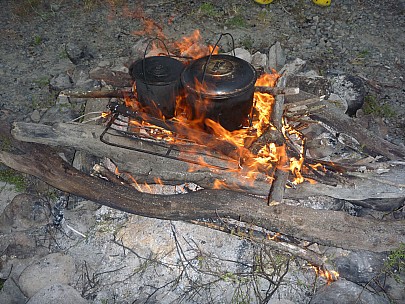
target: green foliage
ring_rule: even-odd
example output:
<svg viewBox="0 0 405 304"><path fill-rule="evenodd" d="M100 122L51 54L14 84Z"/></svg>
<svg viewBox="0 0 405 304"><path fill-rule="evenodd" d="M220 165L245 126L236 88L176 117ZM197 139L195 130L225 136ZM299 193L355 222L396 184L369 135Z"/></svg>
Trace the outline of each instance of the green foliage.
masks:
<svg viewBox="0 0 405 304"><path fill-rule="evenodd" d="M50 78L47 76L43 76L33 81L35 84L42 88L49 85L50 81Z"/></svg>
<svg viewBox="0 0 405 304"><path fill-rule="evenodd" d="M247 26L247 23L245 19L242 15L237 15L233 17L226 22L226 25L230 27L237 28L243 28Z"/></svg>
<svg viewBox="0 0 405 304"><path fill-rule="evenodd" d="M217 11L212 3L205 2L201 4L199 8L199 12L204 15L211 17L215 17L218 16L218 11Z"/></svg>
<svg viewBox="0 0 405 304"><path fill-rule="evenodd" d="M372 95L369 95L365 97L365 102L363 106L364 113L367 114L372 114L381 117L389 118L394 117L396 116L395 112L389 105L385 104L378 100L376 96Z"/></svg>
<svg viewBox="0 0 405 304"><path fill-rule="evenodd" d="M42 42L42 40L41 36L37 35L35 35L33 41L33 45L37 46L41 44Z"/></svg>
<svg viewBox="0 0 405 304"><path fill-rule="evenodd" d="M5 279L1 279L0 277L0 291L1 291L3 287L6 280Z"/></svg>
<svg viewBox="0 0 405 304"><path fill-rule="evenodd" d="M386 262L385 261L385 266L386 272L390 275L392 275L395 280L399 283L405 283L405 282L401 282L401 280L399 274L405 270L405 243L401 243L399 247L395 250L390 253Z"/></svg>
<svg viewBox="0 0 405 304"><path fill-rule="evenodd" d="M0 136L0 151L10 151L12 147L11 139L6 137Z"/></svg>
<svg viewBox="0 0 405 304"><path fill-rule="evenodd" d="M14 170L10 169L5 169L7 170L0 170L0 181L2 181L15 186L16 191L21 192L25 191L27 187L27 182L23 175Z"/></svg>

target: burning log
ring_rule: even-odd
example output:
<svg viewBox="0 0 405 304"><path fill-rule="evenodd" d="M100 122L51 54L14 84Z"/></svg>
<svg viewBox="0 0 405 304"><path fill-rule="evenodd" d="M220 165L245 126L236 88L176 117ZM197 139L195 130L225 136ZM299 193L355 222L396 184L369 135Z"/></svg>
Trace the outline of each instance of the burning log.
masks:
<svg viewBox="0 0 405 304"><path fill-rule="evenodd" d="M289 171L288 158L287 159L285 140L281 147L282 153L279 153L280 157L274 176L274 181L271 186L268 198L268 203L271 204L277 203L281 203L284 195L285 190L289 175ZM283 116L284 100L284 96L280 95L275 97L275 103L272 111L272 115L271 120L276 129L280 132L283 127L282 116ZM286 83L286 76L282 76L278 81L277 88L284 88Z"/></svg>
<svg viewBox="0 0 405 304"><path fill-rule="evenodd" d="M36 176L56 188L110 207L143 216L152 217L161 219L190 221L205 218L212 218L225 217L249 223L253 223L266 229L312 242L353 250L367 250L375 252L383 252L395 249L400 242L405 242L405 228L404 221L383 221L371 219L353 217L341 212L309 209L281 204L274 206L268 206L264 199L232 191L218 190L203 190L181 195L157 195L142 193L124 186L111 183L105 180L89 176L75 169L64 161L47 147L34 144L19 144L24 153L20 155L3 151L0 152L0 161L9 167L21 172Z"/></svg>
<svg viewBox="0 0 405 304"><path fill-rule="evenodd" d="M52 146L68 147L83 151L99 157L107 157L112 159L122 171L128 171L140 182L151 182L155 178L161 178L163 182L170 184L187 181L196 183L205 188L212 189L217 179L226 181L235 190L242 191L256 195L268 196L269 184L262 175L257 176L253 184L233 172L222 170L211 170L203 166L197 166L193 172L189 172L188 164L176 160L166 159L152 155L136 152L132 152L122 148L107 145L98 140L104 129L102 126L71 123L59 123L52 126L32 123L19 122L14 124L12 133L15 138L21 141L39 143ZM337 186L326 185L321 182L314 184L304 183L296 186L296 189L286 189L285 198L305 198L311 196L325 195L339 199L350 200L362 200L372 198L405 198L405 186L398 181L405 180L405 169L401 164L381 163L380 167L386 169L383 173L371 170L362 173L358 172L359 176L355 178L341 175L341 183ZM230 163L225 159L216 159L211 161L218 166L229 167ZM135 143L140 148L145 148L147 142Z"/></svg>
<svg viewBox="0 0 405 304"><path fill-rule="evenodd" d="M122 88L124 89L108 90L90 91L86 91L66 90L61 92L60 94L65 96L77 98L123 98L127 97L132 98L136 98L131 88ZM279 95L294 95L299 93L299 88L280 88L261 86L256 86L255 91L257 92L270 94L274 96Z"/></svg>

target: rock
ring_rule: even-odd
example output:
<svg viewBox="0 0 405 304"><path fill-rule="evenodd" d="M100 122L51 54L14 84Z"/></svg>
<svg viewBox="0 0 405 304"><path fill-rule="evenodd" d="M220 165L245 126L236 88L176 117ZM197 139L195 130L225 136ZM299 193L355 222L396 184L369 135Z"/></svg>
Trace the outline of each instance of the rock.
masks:
<svg viewBox="0 0 405 304"><path fill-rule="evenodd" d="M405 275L404 271L394 273L397 277L392 276L394 275L389 275L385 277L384 283L383 287L384 289L392 300L392 303L405 303L405 290L404 285L405 279Z"/></svg>
<svg viewBox="0 0 405 304"><path fill-rule="evenodd" d="M6 248L2 252L2 254L16 258L21 259L31 258L37 254L43 254L43 252L47 248L38 246L38 245L29 230L28 232L14 232L11 234L7 234L3 237L0 233L2 244L0 248L4 246Z"/></svg>
<svg viewBox="0 0 405 304"><path fill-rule="evenodd" d="M363 287L358 285L354 283L343 279L338 279L340 280L334 282L329 285L326 285L317 292L311 299L310 304L343 304L341 303L350 304L389 304L389 301L385 298L369 291Z"/></svg>
<svg viewBox="0 0 405 304"><path fill-rule="evenodd" d="M80 293L72 287L68 285L62 284L54 284L44 288L39 291L32 297L30 299L26 304L48 304L61 303L88 304L88 301L81 297Z"/></svg>
<svg viewBox="0 0 405 304"><path fill-rule="evenodd" d="M284 74L289 76L294 75L298 73L305 67L306 63L307 62L299 58L296 58L293 62L285 64L283 68L279 71L280 74Z"/></svg>
<svg viewBox="0 0 405 304"><path fill-rule="evenodd" d="M309 76L305 74L299 74L297 75L291 75L288 79L288 86L293 87L298 87L302 90L309 93L313 94L317 96L321 96L326 95L327 97L330 93L330 82L327 78L320 76Z"/></svg>
<svg viewBox="0 0 405 304"><path fill-rule="evenodd" d="M88 51L86 46L80 45L76 43L70 42L65 45L65 50L68 57L73 64L78 64L82 61L84 60L93 58L93 54L92 56Z"/></svg>
<svg viewBox="0 0 405 304"><path fill-rule="evenodd" d="M285 299L275 299L271 298L267 303L268 304L295 304L295 303L289 300Z"/></svg>
<svg viewBox="0 0 405 304"><path fill-rule="evenodd" d="M40 121L41 117L40 112L36 109L31 113L30 117L31 121L37 123Z"/></svg>
<svg viewBox="0 0 405 304"><path fill-rule="evenodd" d="M365 284L369 282L378 277L381 272L384 265L384 258L387 257L383 254L374 253L366 251L353 251L348 253L344 253L334 259L334 263L340 276L355 283L361 283Z"/></svg>
<svg viewBox="0 0 405 304"><path fill-rule="evenodd" d="M268 68L270 71L274 68L277 72L278 71L285 65L286 61L286 56L283 49L282 48L280 42L276 42L275 44L270 47L268 55Z"/></svg>
<svg viewBox="0 0 405 304"><path fill-rule="evenodd" d="M21 291L19 287L16 285L15 280L11 279L7 279L4 283L0 291L0 303L15 304L26 303L28 299Z"/></svg>
<svg viewBox="0 0 405 304"><path fill-rule="evenodd" d="M251 63L252 59L252 57L251 53L247 50L243 48L234 48L235 56L248 62ZM233 52L228 53L231 55L233 55Z"/></svg>
<svg viewBox="0 0 405 304"><path fill-rule="evenodd" d="M27 194L20 194L15 196L11 203L6 207L4 211L0 216L0 232L7 233L14 231L21 231L47 224L50 213L47 207L39 200L37 198Z"/></svg>
<svg viewBox="0 0 405 304"><path fill-rule="evenodd" d="M73 86L72 79L66 73L62 73L55 76L50 80L50 85L49 83L50 89L57 91L60 91L74 87Z"/></svg>
<svg viewBox="0 0 405 304"><path fill-rule="evenodd" d="M349 116L355 116L358 109L359 109L363 106L366 93L365 87L362 79L359 77L351 75L340 75L331 78L331 92L332 92L338 95L342 98L345 99L348 105L348 108L346 112Z"/></svg>
<svg viewBox="0 0 405 304"><path fill-rule="evenodd" d="M46 111L41 118L40 122L43 124L52 124L58 122L68 122L73 120L76 116L76 114L72 107L60 105L56 105L52 107L46 110Z"/></svg>
<svg viewBox="0 0 405 304"><path fill-rule="evenodd" d="M28 266L21 274L19 280L19 285L23 293L30 298L36 294L41 289L56 283L65 284L69 284L75 273L75 266L73 258L69 255L66 255L62 253L53 253L46 256L40 260ZM63 301L66 303L75 303L73 302L69 302Z"/></svg>
<svg viewBox="0 0 405 304"><path fill-rule="evenodd" d="M251 64L258 70L267 70L267 65L268 67L267 60L267 55L259 52L254 53L252 56Z"/></svg>

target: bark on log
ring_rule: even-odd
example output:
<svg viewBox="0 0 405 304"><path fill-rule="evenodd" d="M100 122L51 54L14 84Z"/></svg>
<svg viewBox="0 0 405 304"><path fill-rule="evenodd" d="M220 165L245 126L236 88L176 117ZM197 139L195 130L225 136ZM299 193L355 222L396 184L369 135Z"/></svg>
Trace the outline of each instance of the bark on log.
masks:
<svg viewBox="0 0 405 304"><path fill-rule="evenodd" d="M379 220L353 217L342 212L319 210L290 206L283 204L275 206L267 206L265 200L255 197L231 191L219 190L204 190L182 195L170 195L166 196L141 193L124 186L116 185L104 180L89 176L73 168L45 146L30 144L23 155L0 151L0 162L18 171L36 176L56 188L110 207L147 217L171 220L183 220L187 221L205 218L227 217L256 225L272 231L278 232L312 242L352 250L367 250L375 252L383 252L395 249L400 242L405 242L405 221L383 221Z"/></svg>
<svg viewBox="0 0 405 304"><path fill-rule="evenodd" d="M285 140L281 148L282 152L278 154L280 158L279 159L276 170L274 176L274 181L272 182L268 198L268 203L271 204L277 203L281 203L283 199L286 187L287 182L290 174L289 169L289 162L288 158L286 154L286 145ZM284 101L284 95L280 95L275 97L275 101L274 106L272 110L271 116L271 120L276 129L281 132L283 125L282 121L283 117ZM279 88L284 88L287 80L286 76L283 76L278 79L277 86Z"/></svg>
<svg viewBox="0 0 405 304"><path fill-rule="evenodd" d="M366 129L354 119L346 115L342 115L340 110L332 104L327 102L323 102L324 108L316 113L310 115L311 118L325 123L340 133L345 133L355 138L364 148L364 150L374 156L382 155L392 160L401 160L405 159L405 149L386 140L380 137Z"/></svg>
<svg viewBox="0 0 405 304"><path fill-rule="evenodd" d="M216 179L224 180L228 184L238 187L242 191L257 195L268 196L269 183L265 181L263 176L259 175L253 183L248 182L238 174L221 170L212 170L199 166L194 167L193 172L188 172L189 167L187 163L155 156L107 145L100 141L99 137L104 128L101 126L72 123L59 123L52 126L32 123L16 122L13 127L12 133L15 138L22 141L39 143L52 146L60 146L73 148L84 151L97 156L111 158L118 166L121 171L131 172L140 182L151 181L155 178L159 178L169 183L194 182L205 188L212 188ZM405 192L404 182L405 178L405 166L399 165L391 166L388 171L383 173L376 171L361 173L355 178L349 178L336 187L320 183L314 184L303 184L297 185L296 189L286 189L285 198L306 198L310 196L327 196L347 200L362 200L370 198L405 198ZM217 160L216 164L221 166L229 164L224 160ZM147 142L138 143L138 148L146 148ZM235 168L236 164L231 164Z"/></svg>

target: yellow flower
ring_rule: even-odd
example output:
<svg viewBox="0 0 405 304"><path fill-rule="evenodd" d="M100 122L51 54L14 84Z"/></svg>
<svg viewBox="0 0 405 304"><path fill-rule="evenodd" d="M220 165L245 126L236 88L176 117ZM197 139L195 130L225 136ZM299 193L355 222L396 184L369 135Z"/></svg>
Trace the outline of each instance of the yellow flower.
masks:
<svg viewBox="0 0 405 304"><path fill-rule="evenodd" d="M256 2L260 4L269 4L273 2L273 0L253 0Z"/></svg>
<svg viewBox="0 0 405 304"><path fill-rule="evenodd" d="M314 4L321 6L330 6L331 4L331 0L312 0Z"/></svg>

